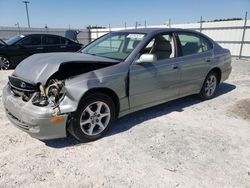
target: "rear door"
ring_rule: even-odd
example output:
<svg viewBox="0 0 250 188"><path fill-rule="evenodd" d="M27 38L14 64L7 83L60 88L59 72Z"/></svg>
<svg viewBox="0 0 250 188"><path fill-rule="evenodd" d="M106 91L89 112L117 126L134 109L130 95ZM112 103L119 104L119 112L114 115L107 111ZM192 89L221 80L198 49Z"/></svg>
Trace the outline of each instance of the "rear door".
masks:
<svg viewBox="0 0 250 188"><path fill-rule="evenodd" d="M42 38L42 43L44 47L45 52L58 52L62 51L60 47L61 45L60 37L59 36L49 35L43 35Z"/></svg>
<svg viewBox="0 0 250 188"><path fill-rule="evenodd" d="M204 37L195 33L191 32L178 32L177 34L178 38L177 38L179 49L180 49L181 57L179 57L180 61L179 67L181 71L181 76L180 95L186 95L195 93L199 92L201 88L212 61L213 61L213 57L212 44Z"/></svg>

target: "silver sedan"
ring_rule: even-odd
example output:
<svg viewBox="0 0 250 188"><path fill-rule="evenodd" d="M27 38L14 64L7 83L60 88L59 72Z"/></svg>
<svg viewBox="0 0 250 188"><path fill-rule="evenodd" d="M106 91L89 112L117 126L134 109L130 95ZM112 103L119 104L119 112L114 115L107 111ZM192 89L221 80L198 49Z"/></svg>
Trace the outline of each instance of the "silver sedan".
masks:
<svg viewBox="0 0 250 188"><path fill-rule="evenodd" d="M125 30L107 34L94 41L77 53L58 53L36 54L26 59L19 64L13 74L9 77L9 81L3 91L3 101L7 116L12 123L33 137L43 140L65 137L70 134L80 141L91 141L101 138L112 126L116 118L149 107L192 94L199 94L202 99L212 99L219 84L227 79L231 71L231 56L229 50L223 48L211 39L203 34L194 31L179 29L148 28L146 29Z"/></svg>

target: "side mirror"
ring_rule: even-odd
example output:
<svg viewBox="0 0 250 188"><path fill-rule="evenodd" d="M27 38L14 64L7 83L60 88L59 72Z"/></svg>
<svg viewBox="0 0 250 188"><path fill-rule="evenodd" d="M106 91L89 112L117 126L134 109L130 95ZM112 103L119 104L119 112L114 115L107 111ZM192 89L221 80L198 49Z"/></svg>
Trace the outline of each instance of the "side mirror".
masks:
<svg viewBox="0 0 250 188"><path fill-rule="evenodd" d="M139 64L144 63L152 63L158 60L157 59L157 58L155 54L142 54L139 59L135 61L135 62Z"/></svg>

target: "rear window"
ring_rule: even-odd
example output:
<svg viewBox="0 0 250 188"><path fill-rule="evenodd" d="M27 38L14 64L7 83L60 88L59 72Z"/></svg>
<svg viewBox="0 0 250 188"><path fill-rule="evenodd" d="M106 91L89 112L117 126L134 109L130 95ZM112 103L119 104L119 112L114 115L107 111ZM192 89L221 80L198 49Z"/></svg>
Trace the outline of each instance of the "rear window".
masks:
<svg viewBox="0 0 250 188"><path fill-rule="evenodd" d="M61 44L64 45L71 45L76 44L74 42L68 39L61 37Z"/></svg>

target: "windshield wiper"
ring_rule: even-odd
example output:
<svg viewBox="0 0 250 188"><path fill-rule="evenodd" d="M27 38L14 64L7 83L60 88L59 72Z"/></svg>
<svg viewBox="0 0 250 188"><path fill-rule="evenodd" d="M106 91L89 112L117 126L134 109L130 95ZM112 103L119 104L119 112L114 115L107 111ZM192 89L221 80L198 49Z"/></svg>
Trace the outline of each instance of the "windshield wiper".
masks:
<svg viewBox="0 0 250 188"><path fill-rule="evenodd" d="M7 45L4 40L0 39L0 43L1 43L6 46Z"/></svg>
<svg viewBox="0 0 250 188"><path fill-rule="evenodd" d="M86 54L100 57L111 59L118 61L121 61L121 59L109 57L100 55L101 54L91 53L84 53Z"/></svg>

